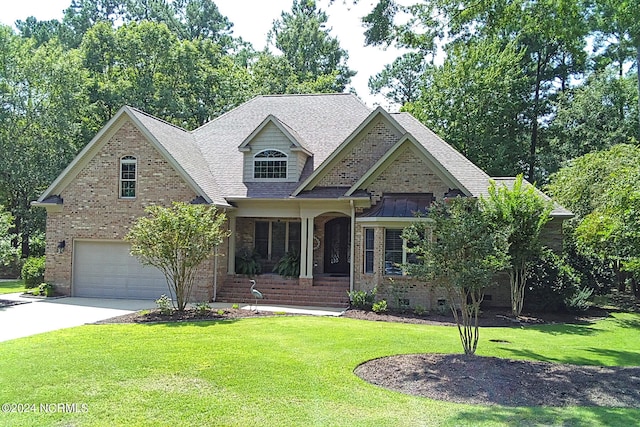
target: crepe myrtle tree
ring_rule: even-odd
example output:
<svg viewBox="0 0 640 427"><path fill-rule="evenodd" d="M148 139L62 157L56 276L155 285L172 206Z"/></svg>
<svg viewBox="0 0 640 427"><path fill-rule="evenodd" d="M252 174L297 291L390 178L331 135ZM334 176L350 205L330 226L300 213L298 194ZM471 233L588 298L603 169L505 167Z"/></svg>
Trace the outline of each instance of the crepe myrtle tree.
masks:
<svg viewBox="0 0 640 427"><path fill-rule="evenodd" d="M201 263L214 254L214 248L223 242L224 238L229 236L230 232L223 227L227 216L222 212L218 212L214 206L174 202L171 208L154 205L145 208L148 216L139 218L134 224L125 238L131 245L131 252L142 264L153 266L161 270L166 278L172 300L176 299L173 307L182 312L189 300L197 270Z"/></svg>
<svg viewBox="0 0 640 427"><path fill-rule="evenodd" d="M443 287L456 322L465 354L473 355L477 347L479 337L478 316L486 288L493 283L495 273L508 265L508 250L507 233L494 230L488 218L480 208L477 199L469 198L457 198L435 203L425 218L413 223L403 231L403 237L407 242L407 250L416 254L419 262L405 266L409 273Z"/></svg>
<svg viewBox="0 0 640 427"><path fill-rule="evenodd" d="M510 264L507 269L509 273L512 315L518 317L523 309L527 274L532 264L540 257L543 246L540 239L542 228L551 218L552 202L544 199L536 190L533 185L528 185L521 174L516 177L512 188L497 185L495 181L491 181L488 191L488 197L482 197L480 201L481 207L489 219L495 230L506 231L508 235Z"/></svg>

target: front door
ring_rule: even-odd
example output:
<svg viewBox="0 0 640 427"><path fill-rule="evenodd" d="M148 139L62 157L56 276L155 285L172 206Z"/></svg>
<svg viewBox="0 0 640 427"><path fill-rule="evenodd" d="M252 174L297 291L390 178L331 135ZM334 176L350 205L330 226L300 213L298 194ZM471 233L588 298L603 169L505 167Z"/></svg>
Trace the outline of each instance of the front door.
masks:
<svg viewBox="0 0 640 427"><path fill-rule="evenodd" d="M349 274L350 268L350 241L351 237L350 228L351 220L347 217L341 217L331 220L325 224L325 248L324 269L325 273L345 275Z"/></svg>

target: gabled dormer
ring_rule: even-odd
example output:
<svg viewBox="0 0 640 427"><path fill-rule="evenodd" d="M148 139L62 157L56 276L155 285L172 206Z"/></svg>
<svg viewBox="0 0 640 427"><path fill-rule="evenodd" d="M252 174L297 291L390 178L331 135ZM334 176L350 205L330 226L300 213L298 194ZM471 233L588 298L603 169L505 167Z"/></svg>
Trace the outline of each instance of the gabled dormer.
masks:
<svg viewBox="0 0 640 427"><path fill-rule="evenodd" d="M269 115L242 143L238 148L244 155L243 168L243 182L298 182L303 169L307 160L312 154L305 146L303 139L298 135L296 131L273 115Z"/></svg>

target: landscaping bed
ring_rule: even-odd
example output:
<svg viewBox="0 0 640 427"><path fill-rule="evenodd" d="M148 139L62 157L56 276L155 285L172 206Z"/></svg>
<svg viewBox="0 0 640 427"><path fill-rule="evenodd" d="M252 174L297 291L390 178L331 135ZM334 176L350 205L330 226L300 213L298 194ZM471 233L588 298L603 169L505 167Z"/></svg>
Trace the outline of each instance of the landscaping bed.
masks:
<svg viewBox="0 0 640 427"><path fill-rule="evenodd" d="M171 322L182 322L203 321L233 319L252 317L273 316L272 312L246 310L231 308L213 309L207 311L192 309L187 309L181 312L173 311L169 314L163 314L159 309L149 310L144 310L108 319L98 322L98 324L121 323L148 323Z"/></svg>
<svg viewBox="0 0 640 427"><path fill-rule="evenodd" d="M607 367L575 365L534 361L515 360L493 357L469 356L458 354L413 354L392 356L369 361L359 366L355 371L358 376L371 383L389 389L412 395L459 403L484 405L560 407L567 406L590 406L640 408L640 367Z"/></svg>

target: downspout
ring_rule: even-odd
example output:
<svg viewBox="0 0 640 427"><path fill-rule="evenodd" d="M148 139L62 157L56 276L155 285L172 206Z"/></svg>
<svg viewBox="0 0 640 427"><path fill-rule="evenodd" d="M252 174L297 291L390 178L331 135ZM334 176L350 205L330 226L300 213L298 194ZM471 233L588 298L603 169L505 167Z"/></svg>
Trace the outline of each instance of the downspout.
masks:
<svg viewBox="0 0 640 427"><path fill-rule="evenodd" d="M353 292L354 288L355 267L355 210L354 201L350 199L351 215L351 237L350 235L351 241L350 256L351 260L350 267L350 292Z"/></svg>
<svg viewBox="0 0 640 427"><path fill-rule="evenodd" d="M214 249L214 267L213 288L213 302L216 302L217 296L217 280L218 274L217 276L218 270L218 246L216 245Z"/></svg>

